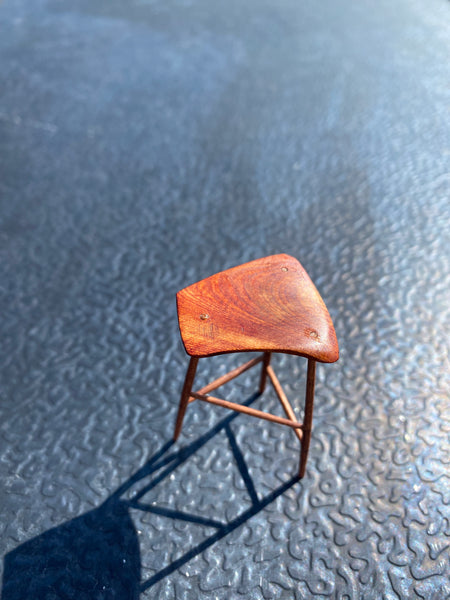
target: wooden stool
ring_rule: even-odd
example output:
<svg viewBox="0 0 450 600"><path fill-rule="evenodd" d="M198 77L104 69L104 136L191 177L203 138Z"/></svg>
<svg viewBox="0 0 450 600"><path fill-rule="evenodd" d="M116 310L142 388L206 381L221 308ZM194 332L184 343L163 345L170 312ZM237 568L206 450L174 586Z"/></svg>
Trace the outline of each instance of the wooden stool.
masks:
<svg viewBox="0 0 450 600"><path fill-rule="evenodd" d="M292 427L301 443L299 478L304 477L311 435L316 361L330 363L337 361L339 356L338 344L332 321L323 300L299 261L289 255L279 254L256 260L221 272L183 289L177 293L178 318L182 341L190 360L181 396L174 434L175 441L179 436L188 403L197 399L280 424ZM212 396L209 393L261 362L262 366L259 388L261 394L264 390L268 376L286 414L284 418ZM304 422L299 423L270 363L271 352L294 354L308 358ZM196 392L192 389L199 358L227 353L259 351L264 353L220 377Z"/></svg>

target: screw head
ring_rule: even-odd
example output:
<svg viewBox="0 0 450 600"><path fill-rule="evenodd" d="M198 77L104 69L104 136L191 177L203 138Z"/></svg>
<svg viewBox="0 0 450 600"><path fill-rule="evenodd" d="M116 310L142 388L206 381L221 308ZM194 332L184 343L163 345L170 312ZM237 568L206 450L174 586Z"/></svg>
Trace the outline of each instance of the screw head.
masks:
<svg viewBox="0 0 450 600"><path fill-rule="evenodd" d="M209 317L209 315L204 313L202 314L200 314L200 319L203 320L207 320Z"/></svg>
<svg viewBox="0 0 450 600"><path fill-rule="evenodd" d="M280 269L284 272L287 272L288 270L288 268L287 267L283 267Z"/></svg>

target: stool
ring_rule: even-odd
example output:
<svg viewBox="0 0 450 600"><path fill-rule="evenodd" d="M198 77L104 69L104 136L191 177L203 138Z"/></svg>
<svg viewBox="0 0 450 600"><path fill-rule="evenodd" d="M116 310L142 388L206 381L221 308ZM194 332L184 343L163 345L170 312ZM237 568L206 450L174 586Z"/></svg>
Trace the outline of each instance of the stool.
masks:
<svg viewBox="0 0 450 600"><path fill-rule="evenodd" d="M299 261L285 253L252 261L216 274L177 292L178 319L183 345L190 359L181 396L174 432L174 441L179 436L187 406L191 401L200 400L293 428L301 444L299 478L304 477L311 435L316 361L330 363L339 360L339 350L333 323L322 298ZM268 377L286 414L285 418L209 395L212 391L258 364L262 363L258 392L263 393ZM304 421L299 422L270 363L272 352L299 355L308 359ZM209 357L221 354L256 351L262 354L215 380L198 391L192 391L199 358Z"/></svg>

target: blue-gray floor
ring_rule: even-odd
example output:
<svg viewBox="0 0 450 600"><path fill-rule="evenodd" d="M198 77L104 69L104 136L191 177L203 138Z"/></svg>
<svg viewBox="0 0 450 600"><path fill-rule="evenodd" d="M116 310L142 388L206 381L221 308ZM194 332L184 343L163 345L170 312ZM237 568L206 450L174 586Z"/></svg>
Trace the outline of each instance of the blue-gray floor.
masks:
<svg viewBox="0 0 450 600"><path fill-rule="evenodd" d="M448 366L449 300L449 98L450 4L444 1L256 0L4 0L0 5L0 364L1 386L0 457L0 527L3 600L145 598L192 600L340 598L355 600L442 599L450 597L450 516ZM179 442L169 445L187 359L179 339L174 296L178 289L224 268L279 251L297 256L315 281L334 319L341 350L339 363L319 366L312 446L306 479L293 483L298 461L298 443L291 430L197 403L190 406ZM274 364L294 406L302 406L305 360L281 355ZM222 391L227 398L252 400L258 375L251 371ZM200 361L199 384L239 363L234 356ZM265 410L279 411L274 393L268 391L252 405Z"/></svg>

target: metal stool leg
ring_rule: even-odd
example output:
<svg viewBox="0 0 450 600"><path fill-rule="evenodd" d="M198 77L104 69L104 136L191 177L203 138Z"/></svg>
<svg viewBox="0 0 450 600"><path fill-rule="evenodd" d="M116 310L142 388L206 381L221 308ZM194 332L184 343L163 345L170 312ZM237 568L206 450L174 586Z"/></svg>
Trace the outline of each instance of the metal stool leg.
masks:
<svg viewBox="0 0 450 600"><path fill-rule="evenodd" d="M271 353L269 352L265 352L263 356L263 362L262 366L261 373L259 388L259 393L263 393L266 385L267 377L267 367L269 366L271 358Z"/></svg>
<svg viewBox="0 0 450 600"><path fill-rule="evenodd" d="M308 359L307 380L306 384L305 407L303 426L303 436L301 446L301 450L299 472L299 478L303 478L305 472L311 436L313 412L314 391L315 385L315 378L316 362L312 359Z"/></svg>
<svg viewBox="0 0 450 600"><path fill-rule="evenodd" d="M182 428L183 421L193 384L199 359L195 357L191 357L187 371L183 388L181 396L175 427L173 438L175 440L177 440Z"/></svg>

